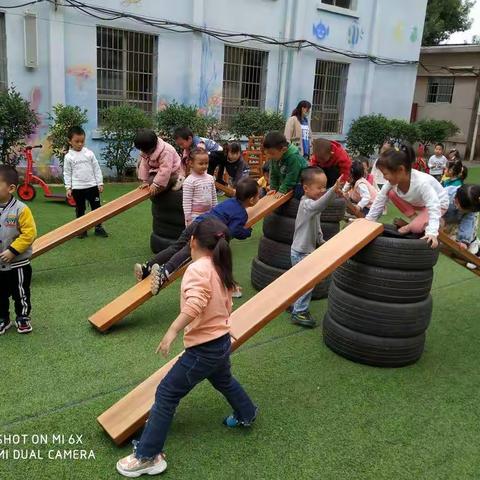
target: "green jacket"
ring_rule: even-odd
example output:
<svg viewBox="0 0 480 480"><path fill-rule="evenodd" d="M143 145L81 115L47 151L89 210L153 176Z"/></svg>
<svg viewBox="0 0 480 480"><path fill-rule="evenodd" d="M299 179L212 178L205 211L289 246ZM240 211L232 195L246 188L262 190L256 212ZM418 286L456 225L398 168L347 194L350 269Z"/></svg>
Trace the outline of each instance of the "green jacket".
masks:
<svg viewBox="0 0 480 480"><path fill-rule="evenodd" d="M280 160L270 160L270 188L284 194L294 189L299 182L301 171L308 166L306 160L301 156L297 147L291 144Z"/></svg>

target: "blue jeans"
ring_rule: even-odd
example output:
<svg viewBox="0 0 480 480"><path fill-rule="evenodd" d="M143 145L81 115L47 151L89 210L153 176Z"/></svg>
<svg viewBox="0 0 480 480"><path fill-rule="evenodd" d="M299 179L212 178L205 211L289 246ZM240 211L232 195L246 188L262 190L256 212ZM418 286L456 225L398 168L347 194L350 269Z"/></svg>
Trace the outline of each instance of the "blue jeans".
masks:
<svg viewBox="0 0 480 480"><path fill-rule="evenodd" d="M219 338L187 349L160 383L156 390L155 402L150 411L149 417L137 446L135 454L138 459L151 458L163 451L165 440L177 406L182 398L188 394L194 387L204 379L208 379L212 386L223 394L233 409L235 415L240 422L250 423L255 417L255 406L243 388L231 374L230 351L231 343L230 336L227 334Z"/></svg>
<svg viewBox="0 0 480 480"><path fill-rule="evenodd" d="M308 312L310 303L313 290L310 290L295 301L292 313L296 314ZM310 254L298 252L292 249L291 252L291 259L292 267L298 263Z"/></svg>

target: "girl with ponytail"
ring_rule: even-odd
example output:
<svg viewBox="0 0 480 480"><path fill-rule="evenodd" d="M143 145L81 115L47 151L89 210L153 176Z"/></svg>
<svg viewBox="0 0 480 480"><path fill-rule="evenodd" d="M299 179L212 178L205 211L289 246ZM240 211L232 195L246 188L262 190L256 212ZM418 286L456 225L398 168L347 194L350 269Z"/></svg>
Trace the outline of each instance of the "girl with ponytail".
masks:
<svg viewBox="0 0 480 480"><path fill-rule="evenodd" d="M146 474L152 475L163 472L167 466L163 452L165 440L178 403L200 382L207 379L213 387L223 394L233 410L232 414L226 417L223 422L227 427L250 426L256 417L257 409L243 388L232 375L230 360L230 316L232 308L232 290L235 284L232 271L232 257L229 243L229 232L225 224L214 218L209 217L195 224L195 229L190 240L192 263L187 269L183 277L181 287L180 314L171 325L156 350L167 357L172 343L180 331L184 331L184 352L158 386L154 403L140 440L134 443L133 453L117 462L117 471L123 475L131 477Z"/></svg>
<svg viewBox="0 0 480 480"><path fill-rule="evenodd" d="M437 240L441 217L448 210L449 200L447 193L437 180L428 174L411 168L415 160L415 153L411 145L405 144L397 148L386 150L377 161L377 166L381 171L386 181L382 189L377 196L366 218L375 221L381 216L387 203L390 199L411 221L397 230L402 234L413 233L424 233L423 237L434 249L439 245Z"/></svg>

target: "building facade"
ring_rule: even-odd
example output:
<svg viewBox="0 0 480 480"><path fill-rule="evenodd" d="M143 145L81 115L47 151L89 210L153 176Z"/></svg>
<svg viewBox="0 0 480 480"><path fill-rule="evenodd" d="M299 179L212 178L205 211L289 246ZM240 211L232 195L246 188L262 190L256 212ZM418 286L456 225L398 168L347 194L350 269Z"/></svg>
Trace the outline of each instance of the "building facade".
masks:
<svg viewBox="0 0 480 480"><path fill-rule="evenodd" d="M458 134L448 139L447 148L458 148L463 159L472 160L480 156L479 120L480 80L480 45L441 45L432 47L423 47L421 51L420 60L414 98L414 106L413 113L417 120L432 118L440 120L449 120L455 123L459 128Z"/></svg>
<svg viewBox="0 0 480 480"><path fill-rule="evenodd" d="M227 124L238 110L255 107L283 112L286 117L301 99L310 100L313 106L311 124L314 135L343 140L352 120L363 114L382 113L388 117L409 119L410 115L427 0L404 0L400 2L373 0L181 0L174 2L163 0L89 0L89 6L111 9L114 13L91 9L79 9L75 1L42 2L0 12L0 86L14 85L39 113L41 121L35 140L46 144L37 161L54 171L57 163L50 157L46 137L50 107L58 103L82 106L88 110L88 144L98 154L101 149L101 108L129 102L153 113L173 101L197 105L202 112L218 116ZM277 44L286 40L306 40L312 44L293 42L291 48ZM245 32L249 37L231 34ZM25 2L10 0L11 5ZM210 35L194 27L203 27Z"/></svg>

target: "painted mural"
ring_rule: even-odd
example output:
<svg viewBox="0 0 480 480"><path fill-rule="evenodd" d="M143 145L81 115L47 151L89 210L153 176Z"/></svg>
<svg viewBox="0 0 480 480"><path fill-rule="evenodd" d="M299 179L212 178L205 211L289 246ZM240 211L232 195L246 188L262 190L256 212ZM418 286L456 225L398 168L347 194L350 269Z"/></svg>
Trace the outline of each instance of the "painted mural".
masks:
<svg viewBox="0 0 480 480"><path fill-rule="evenodd" d="M221 84L223 75L219 73L219 68L214 56L212 49L212 42L210 37L204 36L202 40L202 57L200 83L199 110L202 114L215 116L219 117L221 115L222 97Z"/></svg>
<svg viewBox="0 0 480 480"><path fill-rule="evenodd" d="M355 48L358 43L362 40L364 35L364 31L363 29L357 20L356 21L355 19L349 27L347 33L347 38L348 44L351 48Z"/></svg>
<svg viewBox="0 0 480 480"><path fill-rule="evenodd" d="M330 32L330 28L327 24L320 20L317 24L313 24L312 31L315 38L319 40L323 40L328 37L328 36Z"/></svg>

